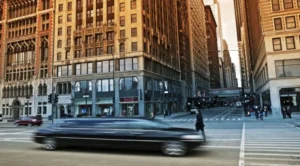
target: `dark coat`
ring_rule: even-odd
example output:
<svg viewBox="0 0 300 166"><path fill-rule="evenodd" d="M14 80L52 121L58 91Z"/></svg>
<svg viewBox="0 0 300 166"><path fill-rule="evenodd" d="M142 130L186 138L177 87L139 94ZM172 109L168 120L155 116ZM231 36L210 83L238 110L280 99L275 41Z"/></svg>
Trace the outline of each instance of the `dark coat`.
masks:
<svg viewBox="0 0 300 166"><path fill-rule="evenodd" d="M196 122L195 127L196 125L196 130L203 130L205 126L203 122L203 117L200 111L199 115L198 113L196 117Z"/></svg>

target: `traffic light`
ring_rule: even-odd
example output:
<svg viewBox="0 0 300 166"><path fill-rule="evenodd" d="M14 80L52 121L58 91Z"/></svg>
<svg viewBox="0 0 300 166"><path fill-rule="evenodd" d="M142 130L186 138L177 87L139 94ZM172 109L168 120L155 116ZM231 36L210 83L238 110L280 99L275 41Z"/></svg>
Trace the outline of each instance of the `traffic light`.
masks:
<svg viewBox="0 0 300 166"><path fill-rule="evenodd" d="M57 103L58 103L58 96L59 95L55 94L54 102Z"/></svg>
<svg viewBox="0 0 300 166"><path fill-rule="evenodd" d="M48 103L52 103L52 94L49 94L48 97Z"/></svg>

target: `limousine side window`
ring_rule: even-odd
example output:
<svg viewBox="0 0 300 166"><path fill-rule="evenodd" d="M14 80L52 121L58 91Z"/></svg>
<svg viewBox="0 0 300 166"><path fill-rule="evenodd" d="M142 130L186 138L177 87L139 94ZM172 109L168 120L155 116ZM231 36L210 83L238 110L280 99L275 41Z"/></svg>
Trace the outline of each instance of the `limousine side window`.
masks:
<svg viewBox="0 0 300 166"><path fill-rule="evenodd" d="M127 124L127 126L128 129L133 129L148 130L162 129L169 128L169 126L162 123L160 125L160 123L145 121L134 121Z"/></svg>

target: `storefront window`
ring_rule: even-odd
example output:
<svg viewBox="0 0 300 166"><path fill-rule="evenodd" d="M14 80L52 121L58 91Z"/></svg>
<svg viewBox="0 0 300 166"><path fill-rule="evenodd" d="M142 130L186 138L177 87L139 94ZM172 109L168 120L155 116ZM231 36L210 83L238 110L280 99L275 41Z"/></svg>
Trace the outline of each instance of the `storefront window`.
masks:
<svg viewBox="0 0 300 166"><path fill-rule="evenodd" d="M121 78L119 83L120 85L120 90L130 90L137 89L138 87L138 81L137 77L128 77L124 78Z"/></svg>
<svg viewBox="0 0 300 166"><path fill-rule="evenodd" d="M76 82L75 85L75 92L80 92L80 82Z"/></svg>
<svg viewBox="0 0 300 166"><path fill-rule="evenodd" d="M138 116L139 114L138 104L122 104L122 116L129 117L134 116Z"/></svg>

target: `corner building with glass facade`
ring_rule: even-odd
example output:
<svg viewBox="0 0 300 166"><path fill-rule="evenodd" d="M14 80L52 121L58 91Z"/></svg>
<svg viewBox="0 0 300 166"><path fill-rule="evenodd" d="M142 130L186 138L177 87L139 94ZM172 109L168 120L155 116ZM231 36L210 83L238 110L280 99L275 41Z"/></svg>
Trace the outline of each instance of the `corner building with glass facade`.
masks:
<svg viewBox="0 0 300 166"><path fill-rule="evenodd" d="M59 100L56 106L56 119L65 114L95 116L105 116L109 115L118 116L137 116L146 117L151 115L151 112L155 110L157 114L163 113L163 110L170 109L174 112L180 110L181 102L181 93L178 37L177 14L176 0L164 0L160 1L144 0L57 0L55 6L54 59L54 90L59 96Z"/></svg>

